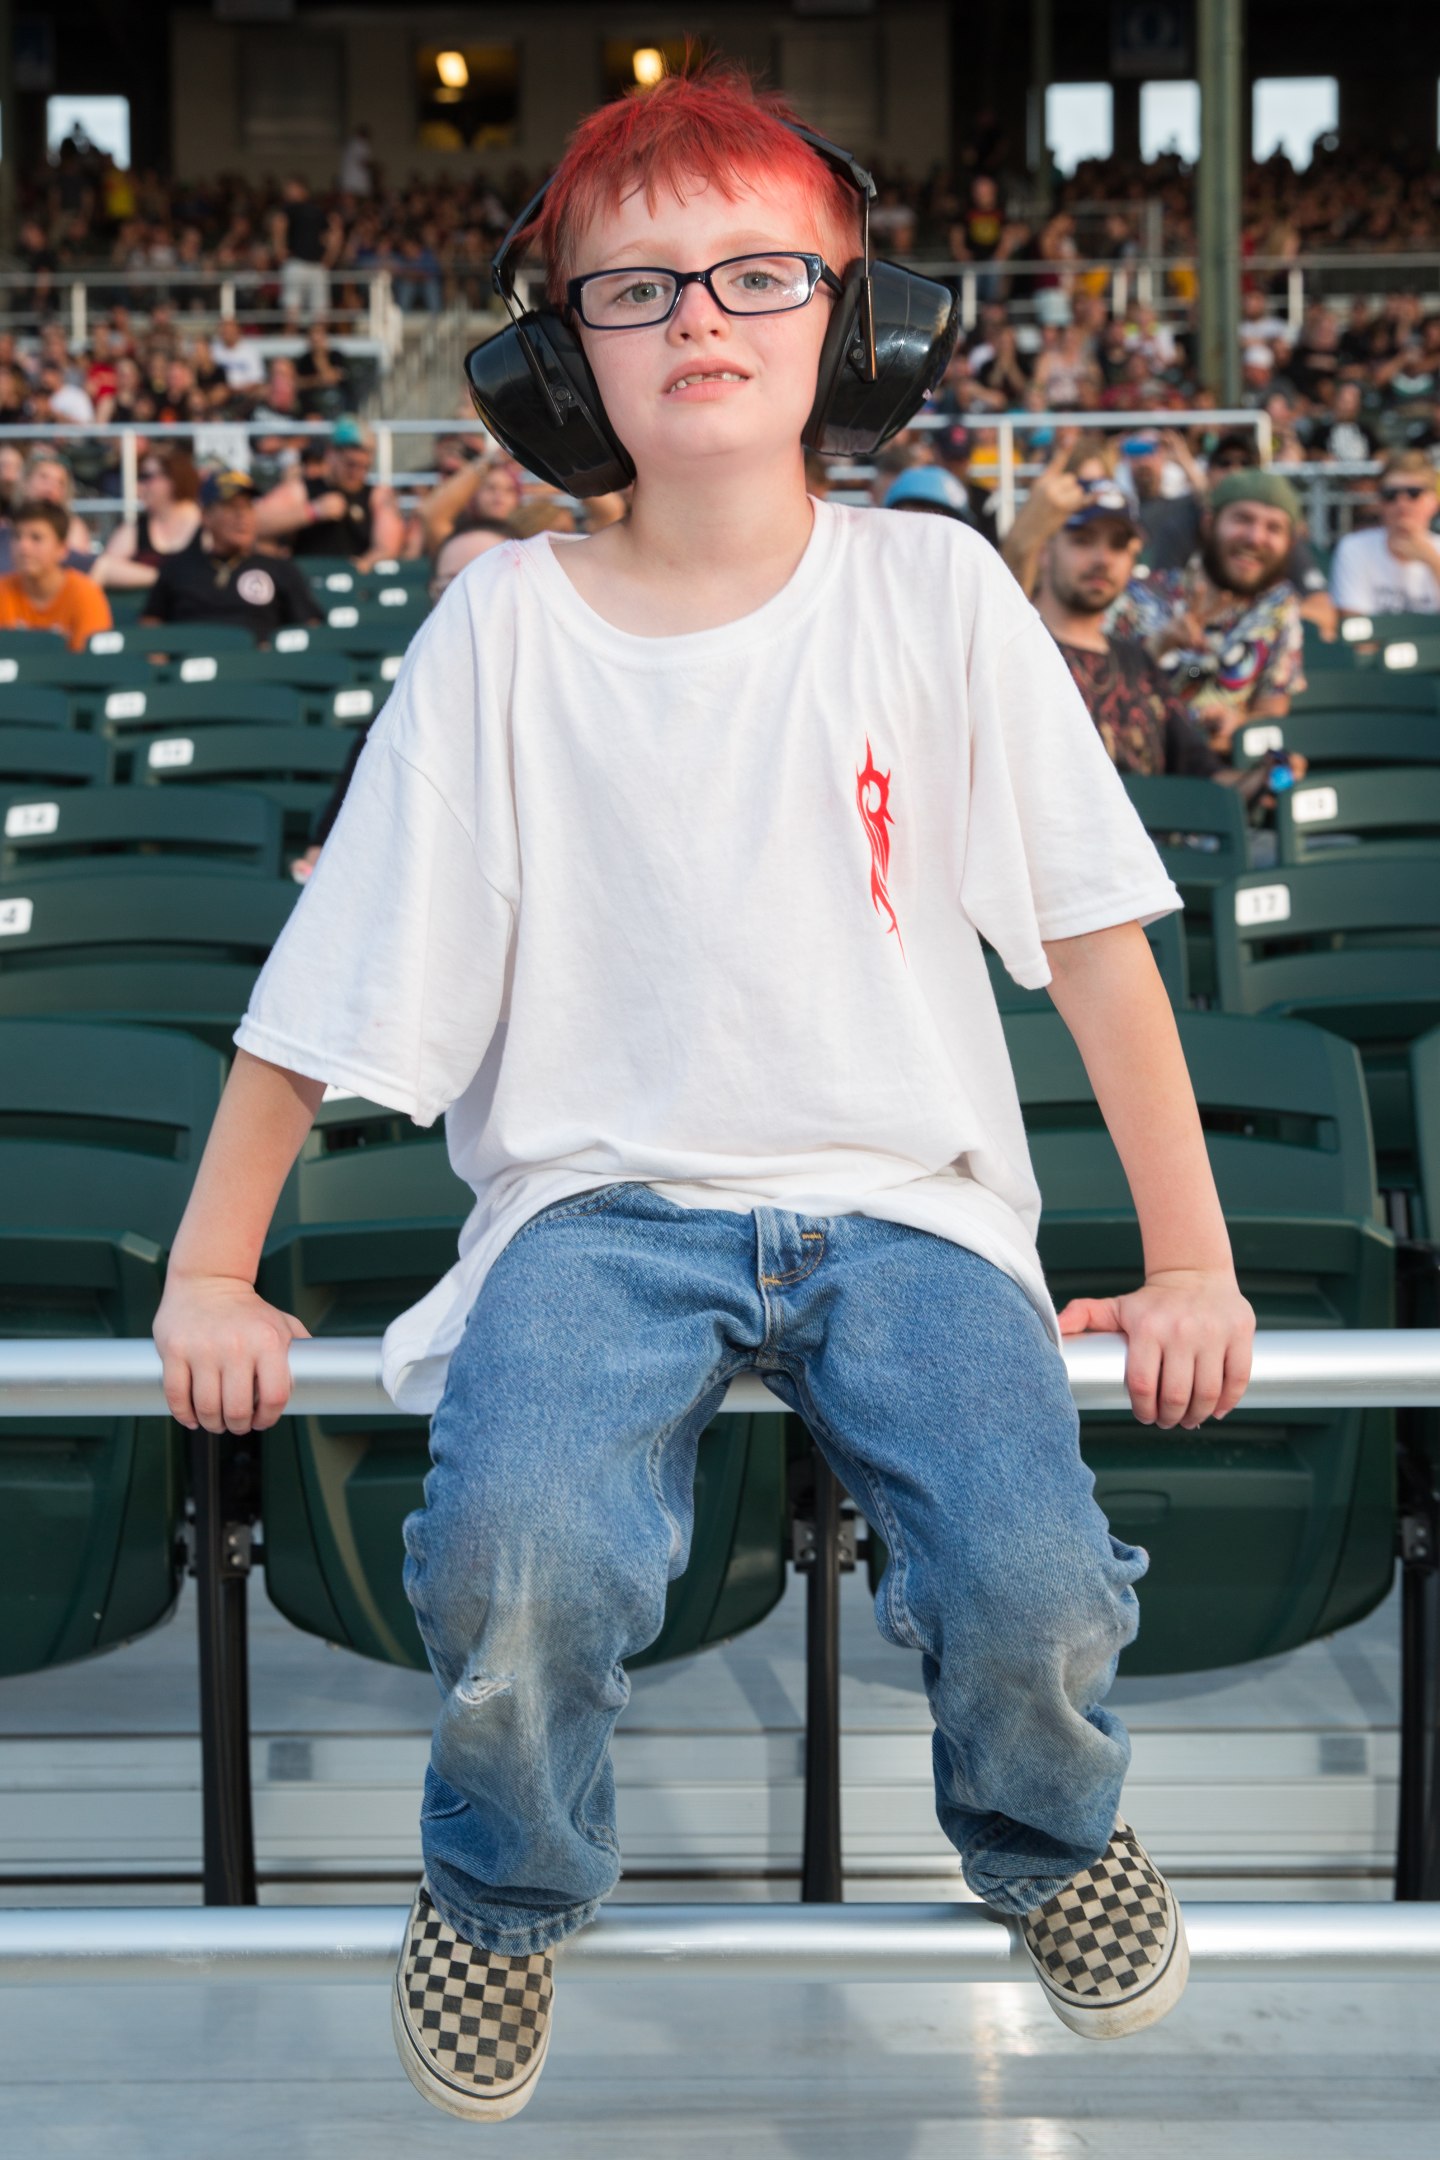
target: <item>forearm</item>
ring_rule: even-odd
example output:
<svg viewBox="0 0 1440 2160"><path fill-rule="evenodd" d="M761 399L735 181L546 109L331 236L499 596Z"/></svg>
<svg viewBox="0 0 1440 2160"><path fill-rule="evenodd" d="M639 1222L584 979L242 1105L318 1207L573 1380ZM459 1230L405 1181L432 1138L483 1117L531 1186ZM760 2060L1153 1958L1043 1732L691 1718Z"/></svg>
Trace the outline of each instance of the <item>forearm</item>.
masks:
<svg viewBox="0 0 1440 2160"><path fill-rule="evenodd" d="M261 500L256 509L256 531L259 538L274 538L288 535L301 529L311 521L311 503L303 491L287 489L276 491Z"/></svg>
<svg viewBox="0 0 1440 2160"><path fill-rule="evenodd" d="M239 1051L225 1088L171 1253L169 1276L229 1277L253 1284L278 1198L323 1097L325 1084Z"/></svg>
<svg viewBox="0 0 1440 2160"><path fill-rule="evenodd" d="M1047 506L1038 502L1033 492L1018 508L1013 523L1001 544L1000 555L1027 596L1033 596L1037 585L1041 552L1058 527Z"/></svg>
<svg viewBox="0 0 1440 2160"><path fill-rule="evenodd" d="M1129 923L1044 946L1053 976L1049 992L1078 1047L1127 1178L1140 1225L1147 1278L1179 1272L1231 1273L1233 1265L1229 1240L1206 1151L1202 1129L1173 1014L1141 927Z"/></svg>
<svg viewBox="0 0 1440 2160"><path fill-rule="evenodd" d="M420 505L420 518L428 549L432 554L454 530L457 520L474 494L477 483L478 470L475 464L466 464L447 479L437 484Z"/></svg>
<svg viewBox="0 0 1440 2160"><path fill-rule="evenodd" d="M102 553L95 564L91 574L102 587L117 590L147 590L156 580L158 573L153 565L141 564L128 557Z"/></svg>

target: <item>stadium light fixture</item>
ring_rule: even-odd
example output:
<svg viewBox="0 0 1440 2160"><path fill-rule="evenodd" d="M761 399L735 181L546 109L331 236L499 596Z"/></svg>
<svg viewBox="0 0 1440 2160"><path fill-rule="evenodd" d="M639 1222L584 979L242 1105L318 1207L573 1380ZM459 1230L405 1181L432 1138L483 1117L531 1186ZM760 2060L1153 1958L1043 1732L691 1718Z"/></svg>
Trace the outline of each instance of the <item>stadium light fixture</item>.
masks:
<svg viewBox="0 0 1440 2160"><path fill-rule="evenodd" d="M463 53L454 50L441 52L437 55L436 67L441 83L447 88L461 90L467 87L469 82L469 69Z"/></svg>
<svg viewBox="0 0 1440 2160"><path fill-rule="evenodd" d="M633 69L636 82L644 88L654 87L661 79L665 72L664 54L657 48L636 48L633 54Z"/></svg>

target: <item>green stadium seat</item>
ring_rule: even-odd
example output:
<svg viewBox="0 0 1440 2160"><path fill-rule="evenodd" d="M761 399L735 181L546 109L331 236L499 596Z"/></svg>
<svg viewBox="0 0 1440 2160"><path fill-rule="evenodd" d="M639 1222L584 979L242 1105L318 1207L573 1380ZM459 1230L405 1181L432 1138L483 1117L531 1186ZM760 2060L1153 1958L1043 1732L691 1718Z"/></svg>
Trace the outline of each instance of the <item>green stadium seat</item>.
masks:
<svg viewBox="0 0 1440 2160"><path fill-rule="evenodd" d="M129 622L92 635L86 650L104 655L138 654L153 661L158 654L171 661L193 654L254 649L254 637L244 626L196 623L147 625Z"/></svg>
<svg viewBox="0 0 1440 2160"><path fill-rule="evenodd" d="M172 678L182 684L281 684L308 691L337 690L350 680L350 671L343 655L308 650L291 652L254 648L181 658Z"/></svg>
<svg viewBox="0 0 1440 2160"><path fill-rule="evenodd" d="M203 1045L140 1029L0 1019L0 1333L7 1337L120 1338L148 1335L157 1309L165 1253L174 1235L223 1084L226 1060ZM36 1671L120 1646L168 1617L180 1592L184 1436L167 1418L0 1419L0 1677Z"/></svg>
<svg viewBox="0 0 1440 2160"><path fill-rule="evenodd" d="M82 1017L177 1029L200 1036L227 1054L257 974L302 890L287 879L173 873L139 877L77 869L72 875L26 880L23 875L0 884L0 1015L11 1017Z"/></svg>
<svg viewBox="0 0 1440 2160"><path fill-rule="evenodd" d="M1409 1083L1408 1045L1440 1020L1440 883L1431 864L1413 858L1345 859L1248 873L1230 888L1228 904L1217 912L1217 960L1223 1010L1233 1013L1284 1013L1309 1018L1358 1045L1364 1062L1382 1188L1402 1191L1414 1188L1415 1134Z"/></svg>
<svg viewBox="0 0 1440 2160"><path fill-rule="evenodd" d="M257 1280L263 1296L301 1318L314 1335L372 1335L427 1291L454 1260L458 1232L474 1198L450 1167L443 1135L421 1131L400 1114L345 1096L323 1104L281 1199ZM428 1421L412 1417L375 1415L284 1418L263 1437L264 1560L269 1597L296 1625L375 1659L419 1669L427 1662L402 1583L404 1517L420 1505L428 1459ZM662 1633L631 1669L688 1653L752 1626L774 1607L784 1589L787 1540L784 1416L719 1417L701 1439L696 1479L696 1527L687 1573L671 1585Z"/></svg>
<svg viewBox="0 0 1440 2160"><path fill-rule="evenodd" d="M1188 1003L1189 991L1186 938L1181 916L1173 912L1145 926L1145 935L1171 1003L1178 1008ZM1030 990L1016 984L995 953L986 948L986 958L998 1007L1003 1013L1051 1009L1048 989Z"/></svg>
<svg viewBox="0 0 1440 2160"><path fill-rule="evenodd" d="M1277 1654L1359 1618L1385 1596L1393 1573L1393 1429L1390 1413L1349 1409L1251 1411L1244 1407L1194 1433L1143 1428L1126 1412L1085 1413L1081 1443L1113 1531L1151 1554L1151 1569L1140 1587L1142 1629L1120 1668L1129 1675L1200 1670ZM1263 1328L1383 1327L1393 1323L1393 1240L1380 1223L1363 1080L1353 1047L1303 1023L1188 1013L1177 1018L1242 1283ZM1005 1027L1044 1207L1038 1240L1047 1278L1059 1307L1073 1295L1114 1295L1140 1284L1144 1257L1125 1179L1074 1043L1057 1014L1007 1016Z"/></svg>
<svg viewBox="0 0 1440 2160"><path fill-rule="evenodd" d="M71 725L86 729L95 728L104 698L115 689L145 687L156 678L144 655L122 654L70 653L62 641L48 633L21 633L35 641L20 651L0 652L0 724L4 724L3 689L12 682L28 687L42 685L64 690L69 698Z"/></svg>
<svg viewBox="0 0 1440 2160"><path fill-rule="evenodd" d="M278 806L260 794L228 789L175 786L164 790L99 785L43 797L19 795L6 805L0 839L0 879L27 879L70 874L169 874L194 871L239 872L278 878L282 869L282 816Z"/></svg>
<svg viewBox="0 0 1440 2160"><path fill-rule="evenodd" d="M1440 869L1440 765L1338 770L1305 781L1278 796L1276 822L1279 861L1283 866L1338 859L1402 859L1414 862L1416 875L1434 876Z"/></svg>
<svg viewBox="0 0 1440 2160"><path fill-rule="evenodd" d="M1410 1048L1411 1083L1414 1102L1417 1150L1417 1205L1412 1229L1415 1235L1440 1248L1440 1026L1415 1039Z"/></svg>
<svg viewBox="0 0 1440 2160"><path fill-rule="evenodd" d="M68 729L72 723L71 706L63 689L48 686L38 687L27 685L6 687L0 694L0 717L7 728L36 727Z"/></svg>
<svg viewBox="0 0 1440 2160"><path fill-rule="evenodd" d="M1440 625L1431 617L1427 631L1397 636L1389 626L1381 627L1378 633L1377 667L1387 673L1435 677L1440 671Z"/></svg>
<svg viewBox="0 0 1440 2160"><path fill-rule="evenodd" d="M1339 769L1440 763L1440 712L1402 711L1355 712L1307 709L1294 708L1286 719L1250 723L1238 730L1232 744L1231 758L1238 768L1247 769L1281 748L1304 755L1310 765L1309 781Z"/></svg>
<svg viewBox="0 0 1440 2160"><path fill-rule="evenodd" d="M388 679L394 679L413 630L407 622L398 629L390 618L372 623L359 620L353 628L329 623L317 627L281 630L277 636L274 650L287 652L306 650L347 655L353 674L372 680L381 674L385 661L395 662ZM360 617L365 610L350 610Z"/></svg>
<svg viewBox="0 0 1440 2160"><path fill-rule="evenodd" d="M0 725L0 799L8 800L19 790L29 790L37 786L73 787L102 782L110 777L110 747L93 737L41 727Z"/></svg>
<svg viewBox="0 0 1440 2160"><path fill-rule="evenodd" d="M288 685L243 683L161 684L112 691L100 708L100 731L123 748L126 772L135 753L135 738L160 733L228 725L241 727L278 726L296 728L305 724L305 709L299 692Z"/></svg>
<svg viewBox="0 0 1440 2160"><path fill-rule="evenodd" d="M1212 1004L1218 995L1215 967L1213 910L1218 889L1248 868L1248 835L1244 806L1236 790L1207 779L1123 774L1124 785L1185 905L1183 922L1189 998Z"/></svg>
<svg viewBox="0 0 1440 2160"><path fill-rule="evenodd" d="M1405 712L1440 713L1440 683L1426 673L1383 671L1373 666L1352 671L1336 668L1307 681L1307 688L1292 699L1291 715L1324 711L1344 711L1365 719L1379 713Z"/></svg>
<svg viewBox="0 0 1440 2160"><path fill-rule="evenodd" d="M281 806L287 846L306 847L312 820L327 802L350 754L351 742L338 728L216 727L185 734L162 735L147 739L133 760L132 784L167 785L177 782L240 786L262 792Z"/></svg>

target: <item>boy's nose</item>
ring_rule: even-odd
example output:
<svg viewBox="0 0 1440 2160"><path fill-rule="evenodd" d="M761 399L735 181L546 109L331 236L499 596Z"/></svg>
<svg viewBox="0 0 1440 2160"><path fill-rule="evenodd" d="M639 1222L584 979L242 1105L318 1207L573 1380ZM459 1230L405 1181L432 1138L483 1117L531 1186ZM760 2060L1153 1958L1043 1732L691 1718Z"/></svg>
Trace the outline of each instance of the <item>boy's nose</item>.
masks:
<svg viewBox="0 0 1440 2160"><path fill-rule="evenodd" d="M728 318L706 287L697 282L683 287L667 328L674 330L678 325L681 330L691 333L719 328L728 331Z"/></svg>

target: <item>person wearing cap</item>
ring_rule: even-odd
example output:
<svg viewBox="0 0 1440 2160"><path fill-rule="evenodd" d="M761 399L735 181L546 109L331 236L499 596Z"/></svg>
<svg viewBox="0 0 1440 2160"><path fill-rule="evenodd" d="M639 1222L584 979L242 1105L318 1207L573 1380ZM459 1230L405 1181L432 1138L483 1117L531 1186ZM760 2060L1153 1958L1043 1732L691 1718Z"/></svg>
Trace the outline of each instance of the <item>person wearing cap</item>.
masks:
<svg viewBox="0 0 1440 2160"><path fill-rule="evenodd" d="M1261 794L1268 778L1262 766L1243 774L1221 762L1204 733L1144 647L1135 639L1107 635L1104 618L1131 579L1145 536L1124 491L1112 480L1084 482L1084 499L1042 548L1036 597L1037 611L1055 639L1110 758L1122 771L1210 778L1238 786L1247 797Z"/></svg>
<svg viewBox="0 0 1440 2160"><path fill-rule="evenodd" d="M164 559L147 597L141 621L148 624L193 622L243 625L258 641L268 642L280 626L317 624L323 617L304 574L284 557L257 550L257 487L247 472L232 470L207 475L200 488L201 528L195 544Z"/></svg>
<svg viewBox="0 0 1440 2160"><path fill-rule="evenodd" d="M352 558L356 570L368 570L377 561L401 554L405 528L392 488L370 483L372 439L358 420L346 415L332 430L322 472L309 478L289 474L258 504L257 531L261 538L286 544L294 557Z"/></svg>
<svg viewBox="0 0 1440 2160"><path fill-rule="evenodd" d="M1202 521L1200 548L1182 570L1156 572L1143 581L1133 581L1117 603L1108 625L1114 634L1139 638L1223 756L1238 726L1257 719L1285 717L1292 694L1303 688L1303 634L1298 593L1284 573L1300 520L1300 503L1288 481L1272 472L1254 469L1227 473L1212 488Z"/></svg>
<svg viewBox="0 0 1440 2160"><path fill-rule="evenodd" d="M1069 519L1085 505L1088 488L1101 483L1114 486L1114 446L1096 431L1077 436L1073 429L1061 430L1049 460L1034 480L999 548L1004 561L1028 596L1035 593L1044 547Z"/></svg>
<svg viewBox="0 0 1440 2160"><path fill-rule="evenodd" d="M885 509L938 514L974 526L976 522L971 513L965 488L951 473L941 466L932 464L907 467L888 487L883 500Z"/></svg>

